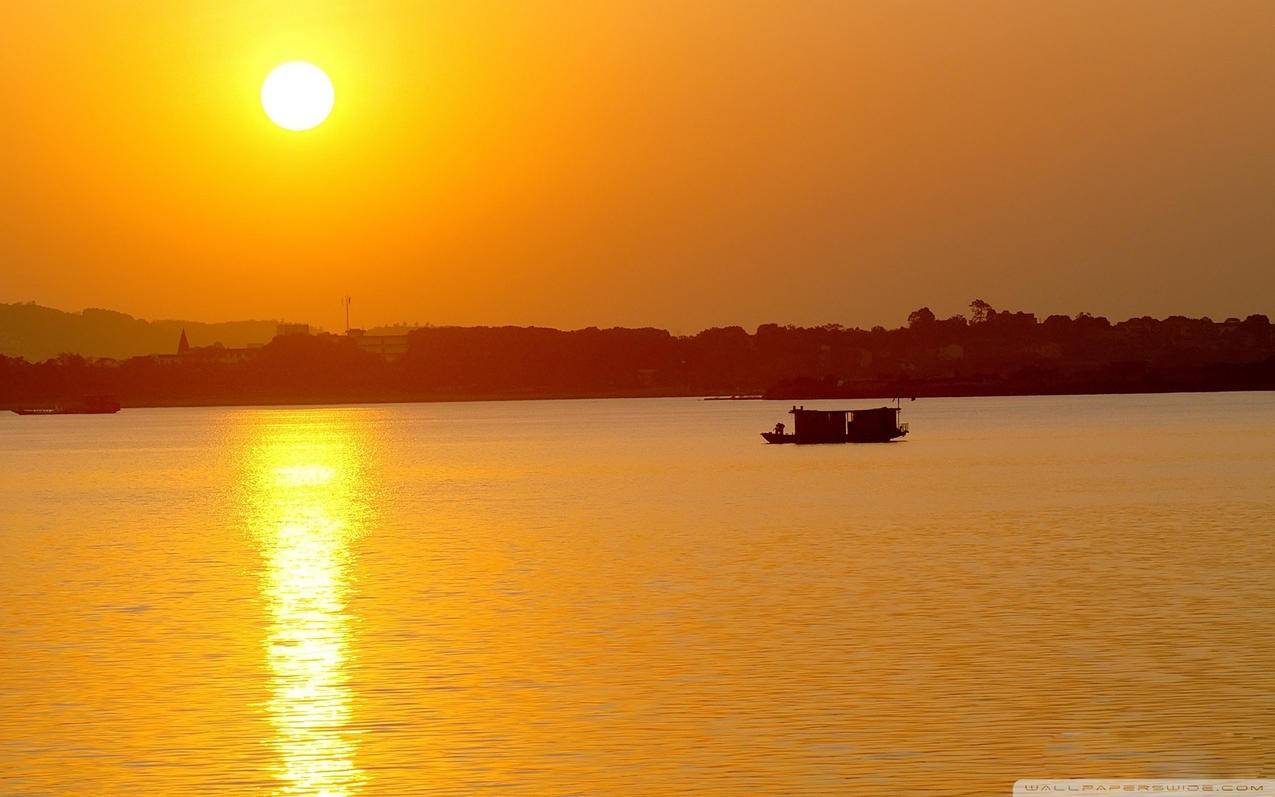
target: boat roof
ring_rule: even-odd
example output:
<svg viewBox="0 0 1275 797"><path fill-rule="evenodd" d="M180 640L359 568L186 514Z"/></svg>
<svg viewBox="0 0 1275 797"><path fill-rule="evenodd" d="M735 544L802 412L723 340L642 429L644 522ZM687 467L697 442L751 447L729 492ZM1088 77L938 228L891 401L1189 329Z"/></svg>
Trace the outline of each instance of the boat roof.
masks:
<svg viewBox="0 0 1275 797"><path fill-rule="evenodd" d="M839 414L848 414L866 412L870 412L889 411L894 412L899 410L895 407L884 406L871 408L841 409L830 410L824 409L810 409L795 406L788 412L794 414L799 412L810 413Z"/></svg>

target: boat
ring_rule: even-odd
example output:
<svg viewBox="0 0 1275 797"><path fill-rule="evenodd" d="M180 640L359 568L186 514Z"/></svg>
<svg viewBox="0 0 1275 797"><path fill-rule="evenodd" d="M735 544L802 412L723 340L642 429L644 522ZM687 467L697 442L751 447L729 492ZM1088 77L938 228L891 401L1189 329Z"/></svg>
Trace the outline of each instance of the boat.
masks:
<svg viewBox="0 0 1275 797"><path fill-rule="evenodd" d="M785 432L784 424L780 423L771 431L761 433L766 442L773 444L814 444L888 442L908 435L908 424L899 422L900 407L842 410L811 410L795 406L788 413L794 416L794 429L792 433Z"/></svg>
<svg viewBox="0 0 1275 797"><path fill-rule="evenodd" d="M118 412L121 408L120 403L112 396L90 396L78 401L60 402L51 406L28 408L16 408L11 411L19 415L52 415L75 414L110 414Z"/></svg>

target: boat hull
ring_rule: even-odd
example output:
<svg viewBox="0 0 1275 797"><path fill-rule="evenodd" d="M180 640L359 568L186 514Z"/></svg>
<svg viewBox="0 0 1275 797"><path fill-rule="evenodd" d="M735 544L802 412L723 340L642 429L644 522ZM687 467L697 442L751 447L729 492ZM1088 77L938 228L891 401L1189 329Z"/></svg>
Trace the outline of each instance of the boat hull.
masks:
<svg viewBox="0 0 1275 797"><path fill-rule="evenodd" d="M800 439L794 434L780 434L773 432L766 432L760 433L766 442L772 444L834 444L857 443L882 443L889 442L906 436L908 430L898 429L891 432L886 432L875 435L847 435L830 439Z"/></svg>
<svg viewBox="0 0 1275 797"><path fill-rule="evenodd" d="M17 408L11 409L15 414L29 416L78 414L112 414L118 412L121 408L119 402L110 396L92 396L80 401L61 402L51 406L39 407Z"/></svg>
<svg viewBox="0 0 1275 797"><path fill-rule="evenodd" d="M60 415L75 414L113 414L118 412L120 408L110 409L61 409L52 408L48 409L13 409L12 412L19 415L28 416Z"/></svg>

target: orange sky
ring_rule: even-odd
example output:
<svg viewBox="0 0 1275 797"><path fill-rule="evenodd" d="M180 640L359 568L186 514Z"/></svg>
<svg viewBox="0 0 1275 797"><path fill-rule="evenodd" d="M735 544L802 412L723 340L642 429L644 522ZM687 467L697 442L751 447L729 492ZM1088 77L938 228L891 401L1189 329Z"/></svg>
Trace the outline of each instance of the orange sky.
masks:
<svg viewBox="0 0 1275 797"><path fill-rule="evenodd" d="M0 301L34 301L68 309L100 305L152 318L284 317L339 328L341 294L354 294L354 322L531 323L559 326L657 325L685 331L726 323L897 323L922 303L951 314L978 295L998 306L1057 312L1241 315L1275 309L1275 3L1222 1L752 2L740 0L472 3L52 1L0 6ZM337 106L327 123L303 134L276 129L259 108L259 84L273 65L293 58L316 62L333 77Z"/></svg>

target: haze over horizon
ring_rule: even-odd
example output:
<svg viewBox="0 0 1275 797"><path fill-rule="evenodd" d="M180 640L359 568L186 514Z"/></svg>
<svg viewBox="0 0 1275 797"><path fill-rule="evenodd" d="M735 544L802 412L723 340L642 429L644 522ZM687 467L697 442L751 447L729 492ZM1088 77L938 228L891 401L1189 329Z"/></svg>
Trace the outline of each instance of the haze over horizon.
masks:
<svg viewBox="0 0 1275 797"><path fill-rule="evenodd" d="M519 4L494 15L464 6L331 3L307 8L284 2L195 2L182 7L146 0L132 4L6 6L0 10L0 114L19 123L0 127L0 165L8 181L0 201L0 302L32 301L69 310L101 306L152 319L224 320L283 317L340 329L340 296L351 293L358 327L406 321L464 325L653 326L684 333L730 323L897 325L922 304L942 316L962 312L971 297L1040 314L1239 316L1267 312L1275 287L1275 159L1272 155L1275 5L1247 0L1210 4L1134 2L774 5L624 2L566 8L550 3ZM273 127L256 97L266 72L288 57L313 60L333 78L337 104L326 123L302 134Z"/></svg>

